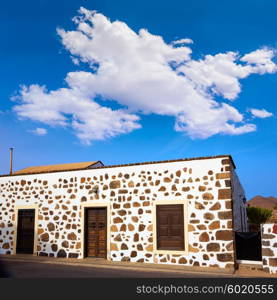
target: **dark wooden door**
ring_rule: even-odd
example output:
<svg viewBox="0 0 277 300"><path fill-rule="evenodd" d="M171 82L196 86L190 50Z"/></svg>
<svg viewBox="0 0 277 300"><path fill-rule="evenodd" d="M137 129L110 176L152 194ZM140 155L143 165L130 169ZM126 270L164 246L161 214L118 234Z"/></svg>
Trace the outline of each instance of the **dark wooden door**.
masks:
<svg viewBox="0 0 277 300"><path fill-rule="evenodd" d="M35 210L33 209L26 209L22 210L18 210L18 214L17 233L17 242L16 253L33 254L34 242L34 232L35 214Z"/></svg>
<svg viewBox="0 0 277 300"><path fill-rule="evenodd" d="M86 247L85 252L86 256L91 257L99 257L106 258L107 252L107 208L86 208L86 227L85 233Z"/></svg>
<svg viewBox="0 0 277 300"><path fill-rule="evenodd" d="M184 250L184 222L183 205L157 205L157 223L156 221L157 229L157 250Z"/></svg>

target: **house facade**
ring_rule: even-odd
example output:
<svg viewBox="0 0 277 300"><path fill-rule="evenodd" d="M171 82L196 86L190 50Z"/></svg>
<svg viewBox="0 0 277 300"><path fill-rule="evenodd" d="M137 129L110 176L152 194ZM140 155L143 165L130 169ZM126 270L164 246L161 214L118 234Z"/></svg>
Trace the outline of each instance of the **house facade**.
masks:
<svg viewBox="0 0 277 300"><path fill-rule="evenodd" d="M35 255L73 258L102 257L112 261L125 261L202 267L235 268L235 244L234 231L248 231L244 192L235 171L235 167L231 155L218 156L112 166L103 166L100 161L88 168L78 169L52 168L20 172L10 175L0 176L0 254L32 253Z"/></svg>

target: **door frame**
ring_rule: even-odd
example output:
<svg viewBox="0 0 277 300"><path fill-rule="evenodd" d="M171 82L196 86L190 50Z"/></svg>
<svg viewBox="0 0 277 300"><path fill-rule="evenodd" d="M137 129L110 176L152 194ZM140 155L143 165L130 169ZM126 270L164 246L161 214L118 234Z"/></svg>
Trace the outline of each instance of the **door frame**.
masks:
<svg viewBox="0 0 277 300"><path fill-rule="evenodd" d="M38 235L38 214L39 208L37 204L32 204L34 205L21 205L15 206L15 211L14 216L15 214L14 225L13 245L13 249L12 254L15 255L16 255L17 241L18 221L18 214L19 210L33 209L35 214L34 225L34 237L33 254L31 254L35 256L37 255Z"/></svg>
<svg viewBox="0 0 277 300"><path fill-rule="evenodd" d="M85 235L86 229L85 231L86 222L85 217L86 219L86 214L85 212L86 208L106 208L107 212L106 222L107 226L106 231L107 234L106 239L106 248L107 253L106 258L107 260L111 260L110 255L110 239L111 241L110 234L110 203L106 202L99 202L95 203L82 203L81 206L81 258L85 258L85 247L86 239Z"/></svg>

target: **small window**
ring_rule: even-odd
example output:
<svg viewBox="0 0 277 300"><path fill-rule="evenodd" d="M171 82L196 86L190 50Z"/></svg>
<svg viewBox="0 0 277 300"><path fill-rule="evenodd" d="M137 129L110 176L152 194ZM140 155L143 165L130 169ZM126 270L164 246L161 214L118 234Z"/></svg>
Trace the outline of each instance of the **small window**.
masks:
<svg viewBox="0 0 277 300"><path fill-rule="evenodd" d="M184 215L183 211L184 209L182 203L177 205L157 205L156 207L157 227L156 232L157 230L157 250L184 250Z"/></svg>

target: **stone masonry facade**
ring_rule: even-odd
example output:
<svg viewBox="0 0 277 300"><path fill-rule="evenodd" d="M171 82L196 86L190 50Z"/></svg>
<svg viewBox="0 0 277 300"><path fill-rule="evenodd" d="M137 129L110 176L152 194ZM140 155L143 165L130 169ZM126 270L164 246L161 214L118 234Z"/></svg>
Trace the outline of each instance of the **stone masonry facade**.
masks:
<svg viewBox="0 0 277 300"><path fill-rule="evenodd" d="M0 177L0 254L15 254L15 246L17 209L26 206L37 206L37 224L35 236L35 254L47 256L83 258L83 212L82 207L91 204L107 205L109 211L107 223L109 227L107 259L114 261L125 261L207 267L234 268L235 261L234 242L234 228L241 231L246 230L239 224L245 224L245 220L240 220L238 215L234 220L233 209L234 205L246 208L241 202L241 197L234 197L238 179L234 180L235 172L231 157L227 156L217 156L219 157L117 166L101 167L96 169ZM187 247L182 254L171 251L164 253L155 252L154 227L154 207L157 202L167 201L178 201L186 206L187 212L187 220L185 220L185 238Z"/></svg>
<svg viewBox="0 0 277 300"><path fill-rule="evenodd" d="M262 241L262 257L263 269L268 272L272 274L277 273L277 224L268 224L266 223L261 225Z"/></svg>

